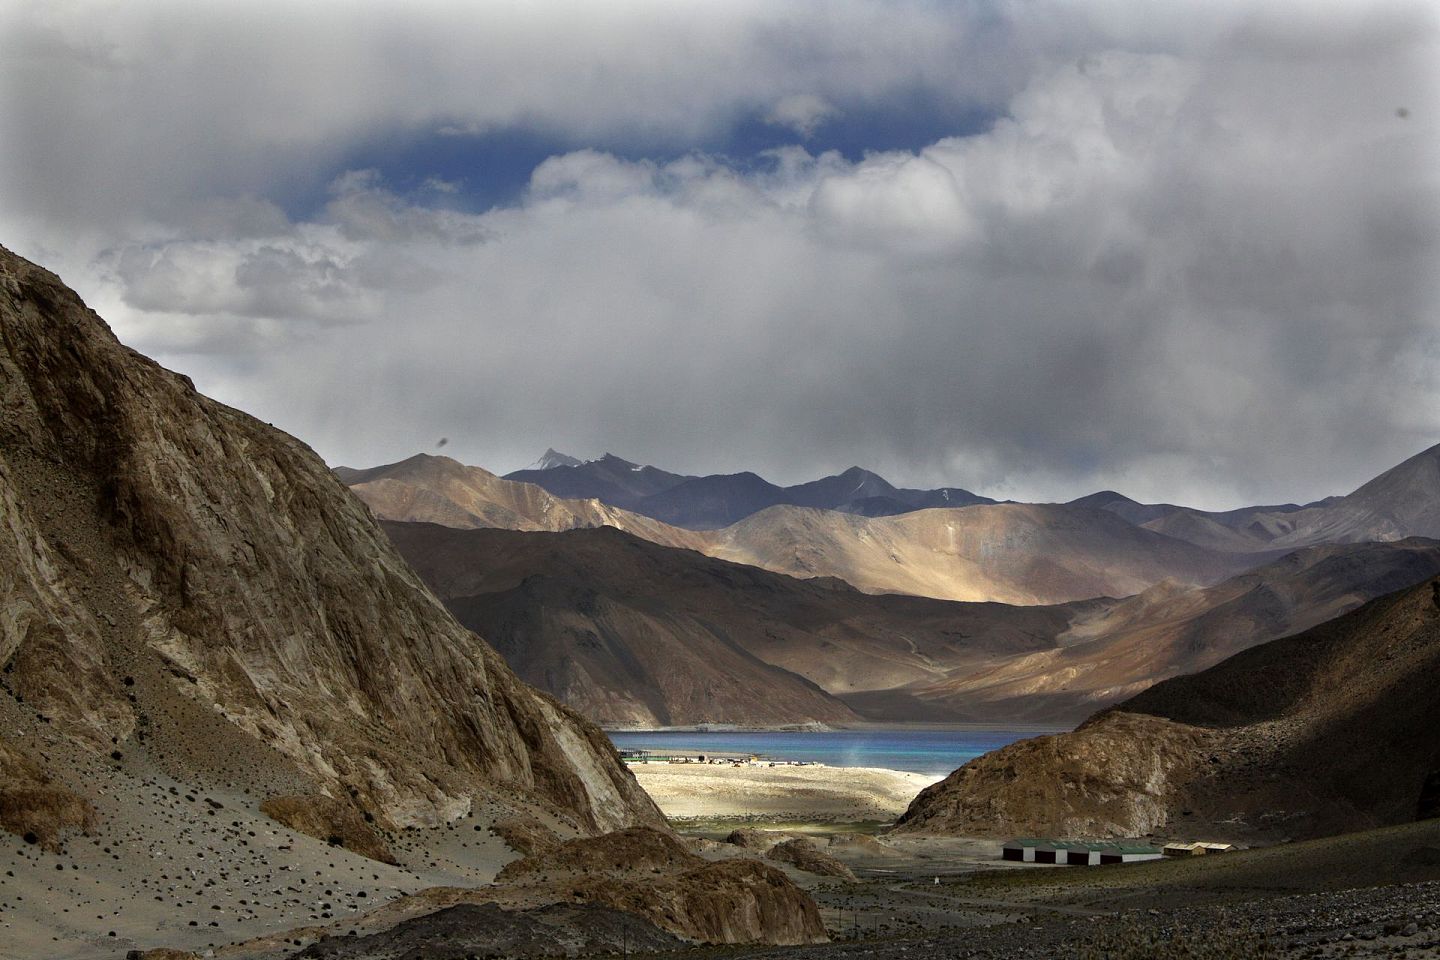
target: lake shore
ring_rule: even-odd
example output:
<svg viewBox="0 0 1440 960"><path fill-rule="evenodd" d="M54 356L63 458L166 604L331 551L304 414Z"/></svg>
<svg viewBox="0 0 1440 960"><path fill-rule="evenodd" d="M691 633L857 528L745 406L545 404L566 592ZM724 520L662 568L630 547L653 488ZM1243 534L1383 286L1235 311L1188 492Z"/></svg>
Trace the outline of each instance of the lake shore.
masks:
<svg viewBox="0 0 1440 960"><path fill-rule="evenodd" d="M758 763L733 764L671 763L631 763L630 769L667 817L680 820L690 819L825 823L888 822L898 817L921 790L942 778L934 775L876 768Z"/></svg>

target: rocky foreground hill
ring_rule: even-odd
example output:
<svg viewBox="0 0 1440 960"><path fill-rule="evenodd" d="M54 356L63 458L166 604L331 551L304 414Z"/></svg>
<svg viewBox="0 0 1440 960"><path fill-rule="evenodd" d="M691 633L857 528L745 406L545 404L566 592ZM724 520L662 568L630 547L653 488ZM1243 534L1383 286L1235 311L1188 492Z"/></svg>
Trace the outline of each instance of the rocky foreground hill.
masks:
<svg viewBox="0 0 1440 960"><path fill-rule="evenodd" d="M966 835L1028 834L1078 836L1198 835L1222 839L1271 841L1333 834L1440 816L1440 701L1433 686L1440 675L1440 578L1378 599L1309 631L1244 651L1203 672L1170 679L1093 718L1071 733L1022 741L968 763L920 795L896 826L899 831Z"/></svg>
<svg viewBox="0 0 1440 960"><path fill-rule="evenodd" d="M176 943L199 949L361 909L424 886L488 881L525 837L588 836L641 825L667 830L663 818L592 723L519 681L494 651L453 619L400 558L365 508L303 443L201 394L188 381L129 349L56 276L0 248L0 827L9 832L0 882L0 915L6 956L110 956L120 947ZM630 883L621 906L654 901L655 891ZM764 940L772 934L756 922L735 935Z"/></svg>

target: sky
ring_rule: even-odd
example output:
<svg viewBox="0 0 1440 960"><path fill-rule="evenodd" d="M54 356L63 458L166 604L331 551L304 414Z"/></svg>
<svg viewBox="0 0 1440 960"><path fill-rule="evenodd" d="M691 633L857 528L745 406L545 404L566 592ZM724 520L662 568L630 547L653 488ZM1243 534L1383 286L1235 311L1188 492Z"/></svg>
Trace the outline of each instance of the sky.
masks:
<svg viewBox="0 0 1440 960"><path fill-rule="evenodd" d="M591 2L0 0L0 244L61 274L129 345L192 377L201 390L299 436L333 465L368 466L437 451L502 473L525 466L549 446L586 458L608 452L686 473L753 471L782 484L863 465L905 486L956 485L1004 499L1066 500L1100 489L1214 509L1340 494L1440 439L1440 12L1431 2L1262 0L770 0Z"/></svg>

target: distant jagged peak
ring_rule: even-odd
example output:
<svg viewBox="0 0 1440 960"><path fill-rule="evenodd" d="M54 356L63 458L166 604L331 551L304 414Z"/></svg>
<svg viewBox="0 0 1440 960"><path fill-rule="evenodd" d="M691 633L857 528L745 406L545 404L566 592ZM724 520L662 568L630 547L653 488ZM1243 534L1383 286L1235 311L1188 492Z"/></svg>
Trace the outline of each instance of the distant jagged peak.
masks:
<svg viewBox="0 0 1440 960"><path fill-rule="evenodd" d="M572 456L559 452L552 447L546 449L543 455L524 469L529 470L547 470L559 467L577 467L582 465L584 461Z"/></svg>

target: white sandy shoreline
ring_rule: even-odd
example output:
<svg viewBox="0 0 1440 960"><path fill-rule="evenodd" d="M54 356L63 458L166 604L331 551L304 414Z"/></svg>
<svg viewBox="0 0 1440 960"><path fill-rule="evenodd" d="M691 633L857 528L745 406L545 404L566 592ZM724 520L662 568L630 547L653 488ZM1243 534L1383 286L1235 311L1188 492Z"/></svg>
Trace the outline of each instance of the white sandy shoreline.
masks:
<svg viewBox="0 0 1440 960"><path fill-rule="evenodd" d="M718 764L653 762L628 765L632 772L667 817L682 819L790 820L820 822L890 821L899 816L922 789L939 780L940 776L879 768L835 767L819 764L796 765L779 763Z"/></svg>

